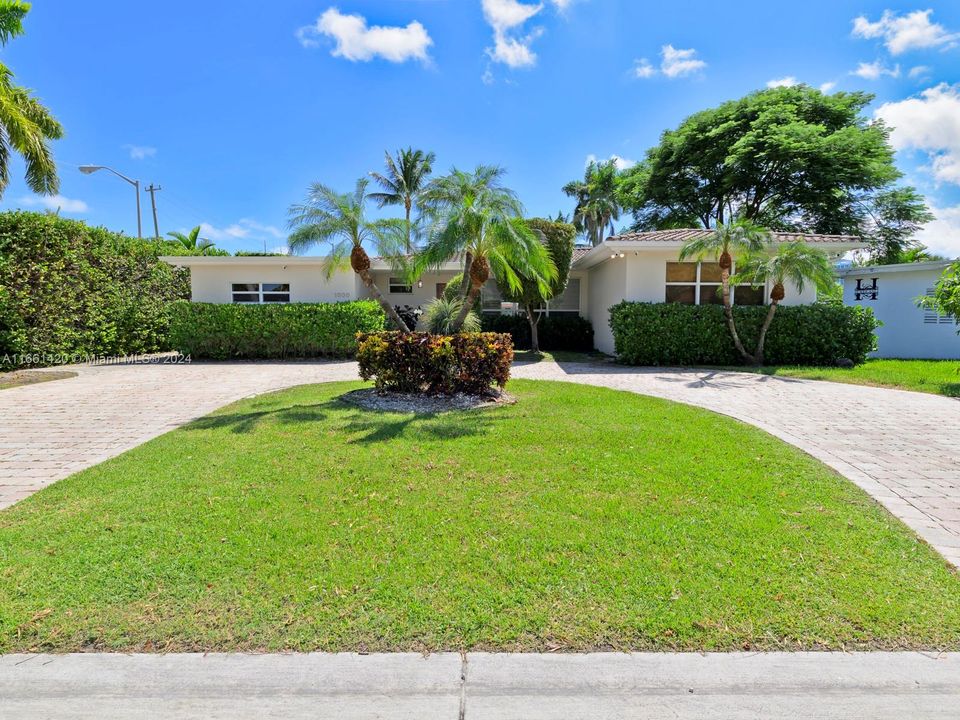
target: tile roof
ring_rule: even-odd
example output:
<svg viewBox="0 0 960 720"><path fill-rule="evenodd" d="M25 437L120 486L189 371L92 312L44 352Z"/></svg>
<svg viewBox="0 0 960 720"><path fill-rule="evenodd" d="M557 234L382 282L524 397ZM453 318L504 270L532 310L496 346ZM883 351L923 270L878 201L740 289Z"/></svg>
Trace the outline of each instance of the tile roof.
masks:
<svg viewBox="0 0 960 720"><path fill-rule="evenodd" d="M640 232L629 232L607 238L606 242L629 241L658 242L684 242L710 235L714 231L706 229L674 229L667 230ZM862 238L851 235L840 235L775 232L773 234L777 242L783 243L801 241L812 243L862 243Z"/></svg>

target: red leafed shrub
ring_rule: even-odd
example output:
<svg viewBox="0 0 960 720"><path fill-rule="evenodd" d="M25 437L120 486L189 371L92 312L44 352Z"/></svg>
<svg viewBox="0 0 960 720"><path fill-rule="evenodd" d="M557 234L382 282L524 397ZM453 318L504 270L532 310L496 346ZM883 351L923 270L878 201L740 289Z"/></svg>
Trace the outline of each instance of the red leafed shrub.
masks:
<svg viewBox="0 0 960 720"><path fill-rule="evenodd" d="M509 334L485 333L465 333L449 336L418 332L410 333L388 331L373 333L359 333L357 355L361 377L365 380L373 379L378 390L417 393L450 394L461 392L476 395L489 394L494 383L501 388L508 382L513 356L513 344Z"/></svg>

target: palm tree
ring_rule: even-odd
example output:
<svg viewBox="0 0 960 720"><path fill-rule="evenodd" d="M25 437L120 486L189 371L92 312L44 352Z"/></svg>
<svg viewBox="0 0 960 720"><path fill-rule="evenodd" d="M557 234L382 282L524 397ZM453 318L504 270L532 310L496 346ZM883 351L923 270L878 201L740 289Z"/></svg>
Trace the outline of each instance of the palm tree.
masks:
<svg viewBox="0 0 960 720"><path fill-rule="evenodd" d="M692 257L700 261L709 256L718 258L721 275L721 288L725 320L736 348L743 358L752 363L753 358L745 349L738 334L732 310L730 277L733 264L732 251L753 254L759 253L772 239L772 235L766 230L746 220L738 220L731 223L719 224L710 234L687 241L681 249L679 256L680 262Z"/></svg>
<svg viewBox="0 0 960 720"><path fill-rule="evenodd" d="M433 180L422 194L422 202L431 223L427 244L416 260L415 266L417 273L461 255L464 261L463 304L452 326L458 332L492 272L500 283L517 291L521 286L521 276L540 284L546 293L557 272L544 246L523 220L523 208L515 193L501 184L505 171L498 167L480 165L471 173L453 169L449 175Z"/></svg>
<svg viewBox="0 0 960 720"><path fill-rule="evenodd" d="M762 325L752 360L757 365L763 365L765 338L779 304L785 297L785 282L791 282L800 294L808 282L812 283L819 292L829 292L835 282L835 269L826 254L802 241L797 241L780 246L775 254L750 255L742 260L732 282L745 282L757 287L771 283L770 305Z"/></svg>
<svg viewBox="0 0 960 720"><path fill-rule="evenodd" d="M406 252L410 254L412 245L411 238L412 233L411 212L432 171L435 156L433 152L425 153L419 150L408 149L397 151L395 158L385 151L385 159L386 175L371 171L370 176L383 188L383 192L370 193L369 197L375 201L381 208L387 205L403 205L405 210L406 232Z"/></svg>
<svg viewBox="0 0 960 720"><path fill-rule="evenodd" d="M620 208L616 198L616 185L617 169L614 160L599 163L592 161L588 164L582 181L572 181L563 186L563 192L577 201L572 222L587 238L595 247L603 241L605 231L609 225L611 233L616 232L612 221L619 220Z"/></svg>
<svg viewBox="0 0 960 720"><path fill-rule="evenodd" d="M26 165L25 182L33 192L40 194L54 194L60 189L56 167L48 141L59 139L63 136L63 128L52 115L30 91L14 84L12 71L0 62L0 197L9 183L9 161L12 150L22 156ZM0 0L0 45L5 45L11 39L23 34L22 20L31 7L28 3L17 0Z"/></svg>
<svg viewBox="0 0 960 720"><path fill-rule="evenodd" d="M196 226L186 234L178 231L167 232L167 234L186 249L191 251L195 251L201 254L207 254L216 247L214 242L208 239L198 237L201 230L201 226Z"/></svg>
<svg viewBox="0 0 960 720"><path fill-rule="evenodd" d="M369 181L364 177L357 181L354 193L341 194L320 183L313 183L309 188L306 200L303 204L295 204L290 207L288 225L292 231L288 243L291 253L298 253L318 243L329 243L331 247L324 270L327 279L344 266L349 255L349 264L396 327L405 333L410 331L393 306L386 301L377 286L370 271L371 261L363 246L365 242L374 247L379 255L389 258L400 267L402 263L401 259L403 231L402 221L394 220L369 221L365 216L365 205L370 196L366 192Z"/></svg>

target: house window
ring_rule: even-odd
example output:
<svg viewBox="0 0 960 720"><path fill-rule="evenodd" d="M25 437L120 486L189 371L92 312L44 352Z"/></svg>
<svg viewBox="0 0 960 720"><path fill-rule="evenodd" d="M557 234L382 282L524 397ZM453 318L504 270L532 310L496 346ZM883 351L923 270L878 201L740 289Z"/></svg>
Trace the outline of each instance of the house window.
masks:
<svg viewBox="0 0 960 720"><path fill-rule="evenodd" d="M501 312L502 308L501 304L503 300L495 279L491 277L481 288L481 310L484 312Z"/></svg>
<svg viewBox="0 0 960 720"><path fill-rule="evenodd" d="M285 283L232 283L232 302L248 304L281 303L290 303L290 285Z"/></svg>
<svg viewBox="0 0 960 720"><path fill-rule="evenodd" d="M923 323L932 325L943 324L954 324L954 318L950 315L939 314L936 310L928 309L924 309L923 318ZM933 297L935 293L934 288L927 288L924 294L928 297Z"/></svg>
<svg viewBox="0 0 960 720"><path fill-rule="evenodd" d="M669 303L693 304L722 304L721 283L721 270L718 263L694 262L666 262L666 273L665 301ZM764 288L755 289L747 285L738 285L733 290L731 300L734 305L762 305L764 301Z"/></svg>
<svg viewBox="0 0 960 720"><path fill-rule="evenodd" d="M411 284L406 284L403 280L390 276L388 284L388 290L389 294L412 294L413 288Z"/></svg>
<svg viewBox="0 0 960 720"><path fill-rule="evenodd" d="M580 279L569 279L566 287L563 293L555 297L546 303L546 309L547 315L558 314L579 314L580 306Z"/></svg>

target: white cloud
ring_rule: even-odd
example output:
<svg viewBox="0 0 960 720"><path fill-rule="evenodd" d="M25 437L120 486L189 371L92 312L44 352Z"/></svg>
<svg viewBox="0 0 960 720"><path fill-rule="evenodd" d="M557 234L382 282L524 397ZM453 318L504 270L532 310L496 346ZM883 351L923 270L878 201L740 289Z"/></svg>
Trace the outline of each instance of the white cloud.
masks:
<svg viewBox="0 0 960 720"><path fill-rule="evenodd" d="M960 37L960 33L949 32L941 25L930 21L931 10L917 10L901 16L890 10L885 10L879 21L871 22L864 15L853 19L853 36L868 39L882 38L884 44L891 54L898 55L910 50L945 46L952 47Z"/></svg>
<svg viewBox="0 0 960 720"><path fill-rule="evenodd" d="M930 207L936 219L927 225L917 234L915 239L928 247L931 251L953 258L960 258L960 205L952 207L944 208Z"/></svg>
<svg viewBox="0 0 960 720"><path fill-rule="evenodd" d="M201 223L201 236L216 242L233 239L250 239L269 238L280 239L286 236L284 232L275 226L263 224L248 218L242 218L236 223L223 227L218 227L206 222Z"/></svg>
<svg viewBox="0 0 960 720"><path fill-rule="evenodd" d="M930 66L921 65L913 67L909 70L908 76L912 79L921 79L928 76L931 70Z"/></svg>
<svg viewBox="0 0 960 720"><path fill-rule="evenodd" d="M26 196L19 199L18 202L23 205L29 207L43 207L49 210L67 213L83 213L87 212L89 208L86 202L81 200L68 198L58 194L50 196Z"/></svg>
<svg viewBox="0 0 960 720"><path fill-rule="evenodd" d="M870 63L860 62L856 70L852 70L850 74L855 75L867 80L877 80L886 75L893 78L899 77L900 73L900 68L899 64L892 68L885 67L880 60Z"/></svg>
<svg viewBox="0 0 960 720"><path fill-rule="evenodd" d="M788 87L797 85L799 82L795 76L786 76L784 77L770 80L766 84L767 88Z"/></svg>
<svg viewBox="0 0 960 720"><path fill-rule="evenodd" d="M495 78L490 68L488 66L485 70L481 76L481 80L484 85L493 85L495 81Z"/></svg>
<svg viewBox="0 0 960 720"><path fill-rule="evenodd" d="M660 73L671 79L692 74L707 67L707 63L695 57L697 51L693 49L678 49L669 44L661 47L661 61L659 69L653 66L647 58L642 58L634 61L633 73L635 77L643 79L651 78Z"/></svg>
<svg viewBox="0 0 960 720"><path fill-rule="evenodd" d="M837 83L833 81L823 82L819 87L819 89L822 93L827 94L831 92L835 88Z"/></svg>
<svg viewBox="0 0 960 720"><path fill-rule="evenodd" d="M536 64L537 56L529 46L543 31L537 27L531 33L516 35L512 33L518 30L529 20L542 11L544 4L527 4L512 0L481 0L484 17L494 32L494 45L486 49L488 56L495 62L503 63L512 68L529 67ZM556 3L562 10L567 3Z"/></svg>
<svg viewBox="0 0 960 720"><path fill-rule="evenodd" d="M148 146L143 146L128 144L123 146L123 149L127 150L131 159L140 160L155 156L157 152L156 148Z"/></svg>
<svg viewBox="0 0 960 720"><path fill-rule="evenodd" d="M433 42L423 25L415 20L404 27L368 26L365 18L359 14L349 15L343 14L335 7L331 7L318 18L315 24L299 28L295 34L304 47L315 47L319 45L318 36L325 36L333 39L336 43L331 55L353 61L368 61L378 56L396 64L412 59L429 62L427 51Z"/></svg>
<svg viewBox="0 0 960 720"><path fill-rule="evenodd" d="M614 154L602 162L613 161L617 170L624 170L636 165L636 161ZM596 155L591 153L586 158L585 163L585 167L591 163L595 163L601 160Z"/></svg>
<svg viewBox="0 0 960 720"><path fill-rule="evenodd" d="M896 150L916 149L927 153L930 160L929 170L937 181L960 184L960 84L951 86L945 83L924 90L920 95L900 101L884 103L875 112L875 116L883 120L892 128L891 141Z"/></svg>

